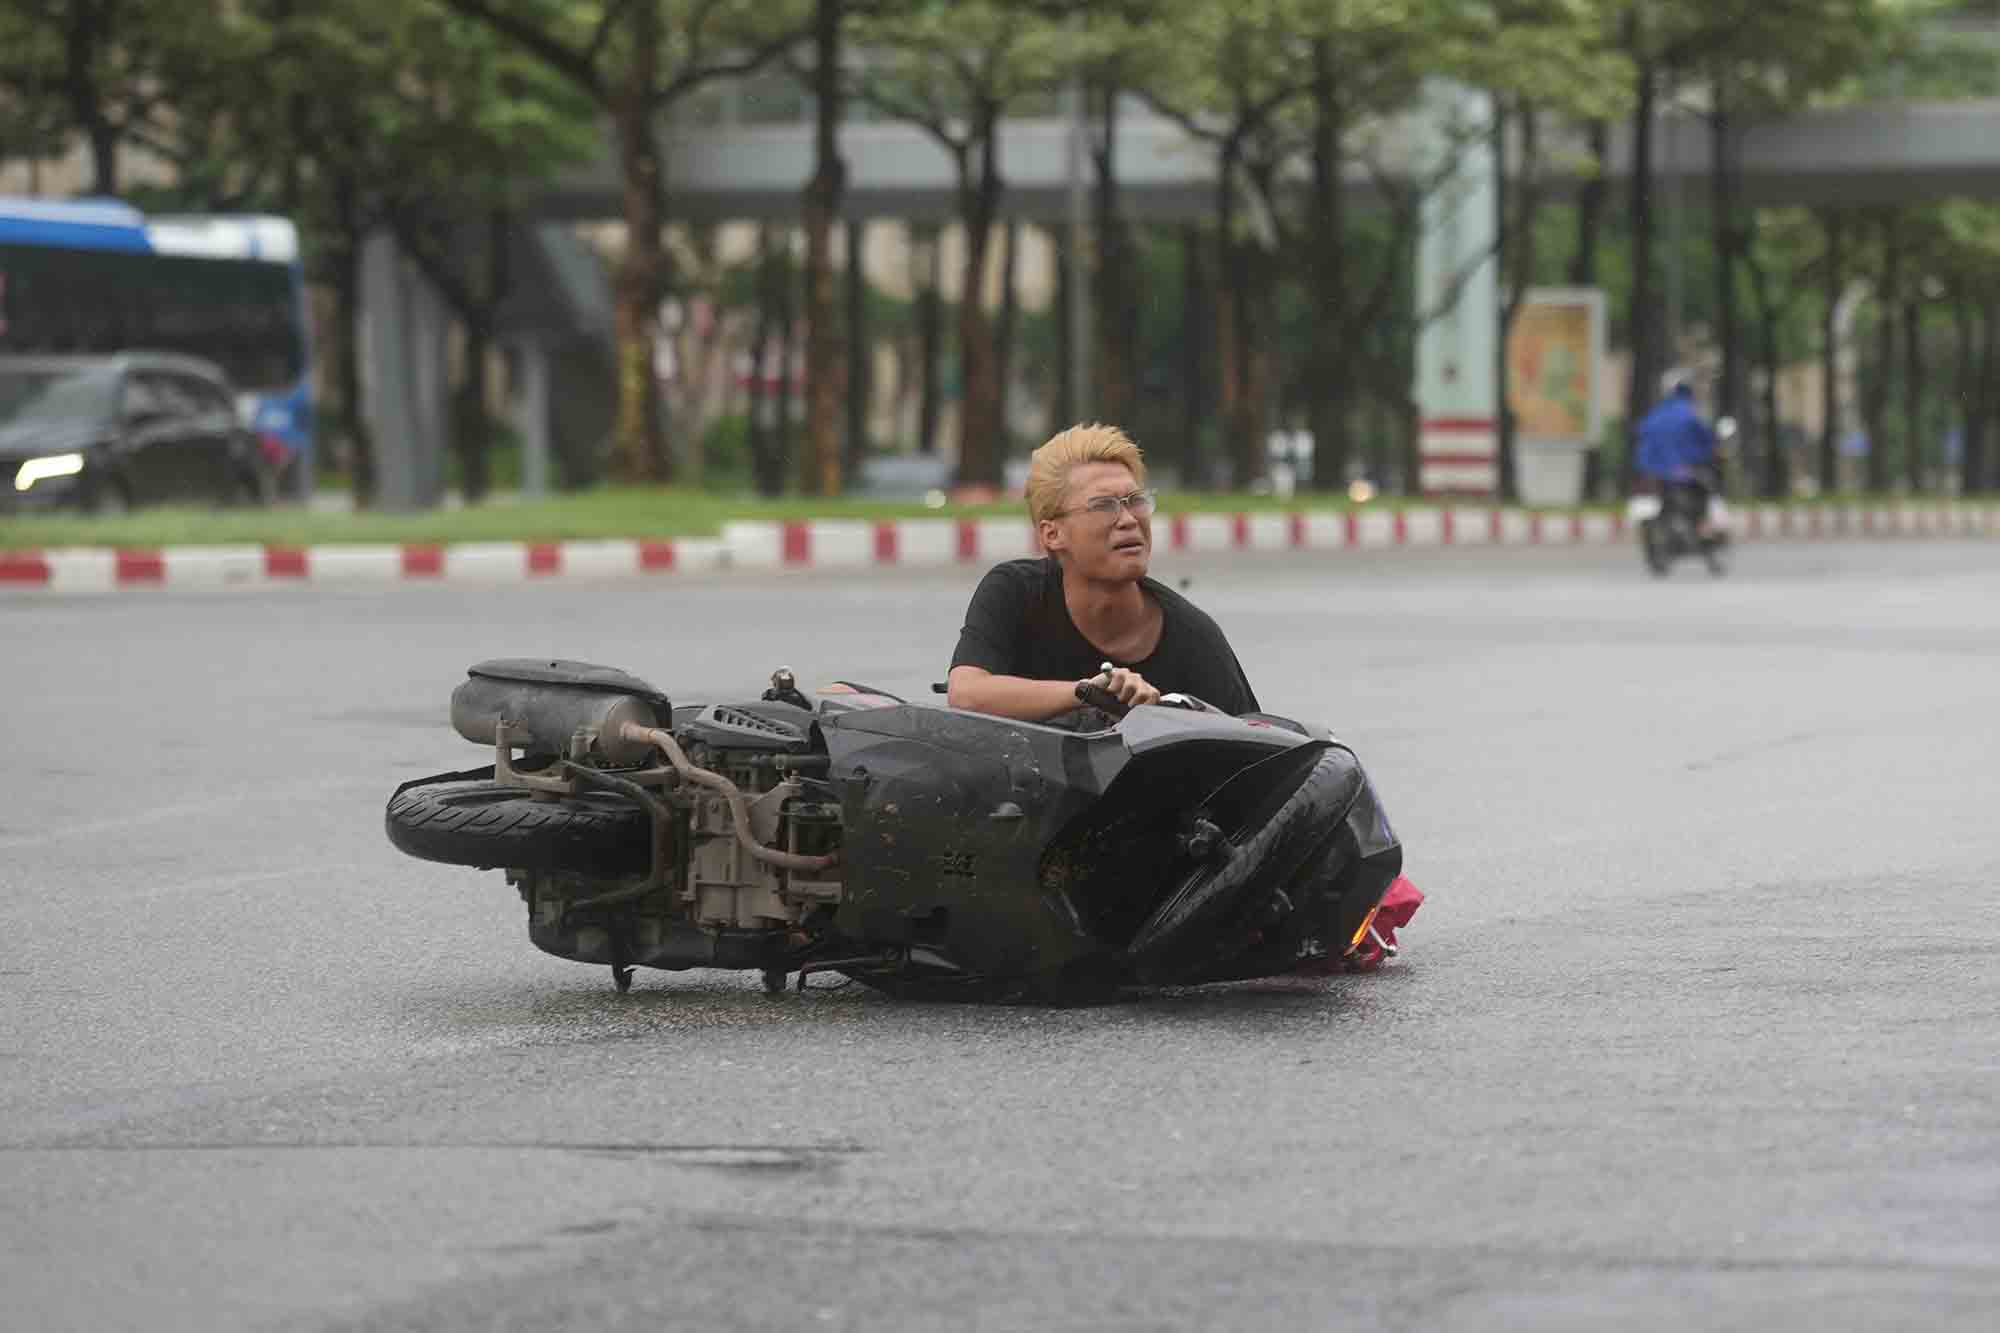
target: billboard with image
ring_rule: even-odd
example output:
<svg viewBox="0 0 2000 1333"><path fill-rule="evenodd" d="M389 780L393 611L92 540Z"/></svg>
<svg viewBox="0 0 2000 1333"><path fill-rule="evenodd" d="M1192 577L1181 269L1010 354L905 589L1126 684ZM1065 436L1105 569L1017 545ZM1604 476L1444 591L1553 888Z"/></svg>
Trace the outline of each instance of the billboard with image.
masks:
<svg viewBox="0 0 2000 1333"><path fill-rule="evenodd" d="M1603 371L1604 293L1594 289L1531 289L1524 297L1510 331L1507 354L1509 405L1515 417L1517 441L1529 444L1568 444L1586 446L1596 443L1601 424L1599 405Z"/></svg>

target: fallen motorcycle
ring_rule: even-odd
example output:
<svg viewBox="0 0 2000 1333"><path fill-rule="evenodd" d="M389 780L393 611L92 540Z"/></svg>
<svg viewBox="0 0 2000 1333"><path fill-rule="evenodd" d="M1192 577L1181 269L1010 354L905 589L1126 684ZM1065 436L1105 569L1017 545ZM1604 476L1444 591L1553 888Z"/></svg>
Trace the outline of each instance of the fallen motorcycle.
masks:
<svg viewBox="0 0 2000 1333"><path fill-rule="evenodd" d="M1278 974L1354 953L1401 864L1401 848L1353 752L1324 731L1265 714L1234 718L1181 695L1126 711L1113 695L1080 685L1077 726L1041 725L908 701L844 681L807 696L785 669L755 700L677 706L644 680L612 668L562 660L508 659L476 664L451 698L451 722L463 738L492 748L491 767L421 778L397 787L384 814L390 842L412 857L502 871L526 905L530 941L552 955L608 967L622 992L638 967L755 969L770 992L827 972L907 996L1057 1003L1104 996L1130 985L1177 985Z"/></svg>

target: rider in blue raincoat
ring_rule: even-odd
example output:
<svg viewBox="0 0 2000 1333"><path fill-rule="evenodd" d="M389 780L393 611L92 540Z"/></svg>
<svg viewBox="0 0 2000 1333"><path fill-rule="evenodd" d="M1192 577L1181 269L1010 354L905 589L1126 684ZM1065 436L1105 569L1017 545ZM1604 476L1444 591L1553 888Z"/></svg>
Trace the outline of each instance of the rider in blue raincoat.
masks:
<svg viewBox="0 0 2000 1333"><path fill-rule="evenodd" d="M1698 516L1698 524L1705 529L1710 473L1716 459L1717 435L1698 413L1688 378L1675 372L1668 377L1666 397L1639 422L1635 466L1640 473L1658 480L1664 493L1678 489L1687 492L1688 512Z"/></svg>
<svg viewBox="0 0 2000 1333"><path fill-rule="evenodd" d="M1694 403L1692 387L1685 379L1674 380L1665 398L1639 422L1636 464L1640 471L1664 483L1700 480L1700 472L1714 462L1717 441L1714 431L1701 418Z"/></svg>

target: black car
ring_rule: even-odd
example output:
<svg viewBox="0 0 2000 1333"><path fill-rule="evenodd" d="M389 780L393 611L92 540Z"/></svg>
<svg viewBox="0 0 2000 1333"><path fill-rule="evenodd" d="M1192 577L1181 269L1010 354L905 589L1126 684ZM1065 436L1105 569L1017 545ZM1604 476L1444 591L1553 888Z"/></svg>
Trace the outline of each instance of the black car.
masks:
<svg viewBox="0 0 2000 1333"><path fill-rule="evenodd" d="M268 492L255 437L240 422L228 380L211 362L178 355L134 352L102 357L0 357L0 513L65 508L110 514L143 504L238 504L259 502Z"/></svg>

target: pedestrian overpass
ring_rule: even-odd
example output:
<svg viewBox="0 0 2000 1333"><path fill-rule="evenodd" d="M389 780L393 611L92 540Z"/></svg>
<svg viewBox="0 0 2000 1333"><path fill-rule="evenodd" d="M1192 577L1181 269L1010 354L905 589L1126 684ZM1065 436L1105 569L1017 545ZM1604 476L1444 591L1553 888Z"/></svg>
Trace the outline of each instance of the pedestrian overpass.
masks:
<svg viewBox="0 0 2000 1333"><path fill-rule="evenodd" d="M2000 199L2000 97L1967 101L1875 103L1811 111L1743 127L1739 143L1744 201L1751 206L1886 206L1955 197ZM813 126L803 118L755 124L725 100L717 124L663 133L670 218L681 220L795 218L813 168ZM900 122L852 120L841 126L840 144L848 169L845 216L943 222L955 216L956 179L950 158L925 131ZM1116 165L1126 216L1138 221L1183 222L1213 215L1217 174L1215 150L1136 99L1128 99L1118 125ZM1003 121L998 150L1003 215L1051 223L1070 217L1077 171L1070 120L1057 114ZM1712 152L1708 125L1694 114L1663 114L1657 123L1653 164L1661 197L1698 198L1709 172ZM558 177L528 202L544 218L613 219L621 213L620 185L608 136L598 160ZM1577 185L1587 164L1580 142L1558 142L1544 153L1549 183L1559 191ZM1630 125L1614 131L1606 173L1614 185L1630 177ZM1384 155L1392 169L1413 159L1416 131L1391 128ZM1350 182L1359 193L1375 193L1372 177L1357 164Z"/></svg>

